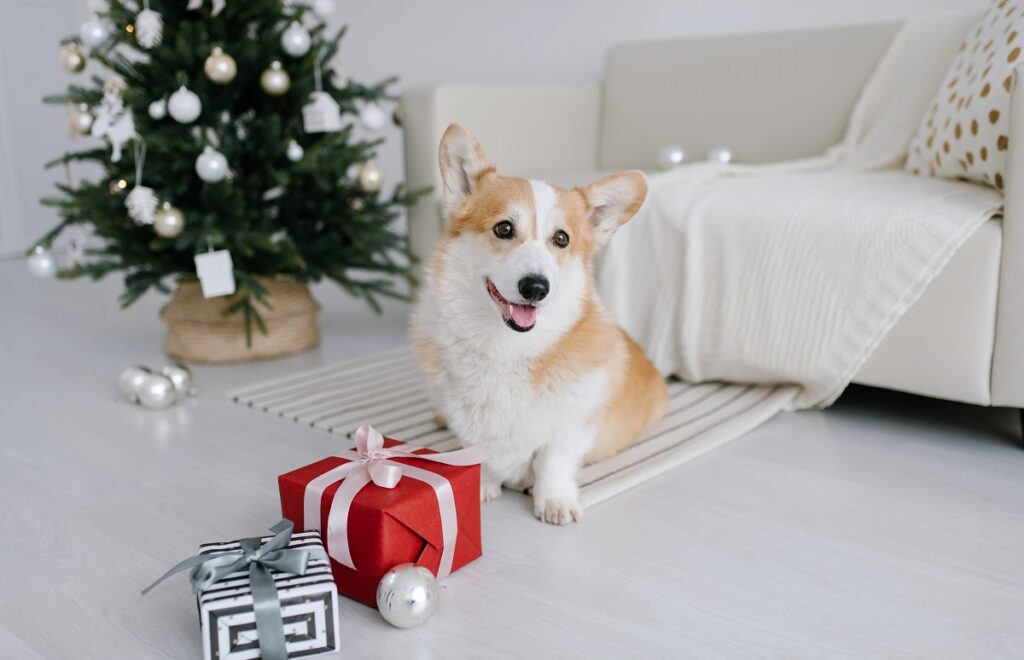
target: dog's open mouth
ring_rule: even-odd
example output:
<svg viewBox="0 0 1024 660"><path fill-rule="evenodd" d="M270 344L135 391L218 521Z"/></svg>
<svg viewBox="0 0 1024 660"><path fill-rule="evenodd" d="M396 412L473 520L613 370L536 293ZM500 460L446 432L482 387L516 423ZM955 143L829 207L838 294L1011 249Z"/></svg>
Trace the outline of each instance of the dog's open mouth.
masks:
<svg viewBox="0 0 1024 660"><path fill-rule="evenodd" d="M503 319L507 326L519 332L526 332L532 329L536 322L537 306L511 303L501 295L494 283L488 278L486 283L489 294L501 312Z"/></svg>

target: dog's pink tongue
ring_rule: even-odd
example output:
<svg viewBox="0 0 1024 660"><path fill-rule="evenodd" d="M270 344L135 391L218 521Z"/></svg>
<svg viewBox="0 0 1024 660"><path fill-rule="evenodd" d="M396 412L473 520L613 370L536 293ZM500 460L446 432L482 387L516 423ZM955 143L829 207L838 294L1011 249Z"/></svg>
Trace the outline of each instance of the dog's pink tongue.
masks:
<svg viewBox="0 0 1024 660"><path fill-rule="evenodd" d="M535 324L537 312L537 308L532 306L515 304L511 304L512 312L512 318L515 323L522 328L530 328Z"/></svg>

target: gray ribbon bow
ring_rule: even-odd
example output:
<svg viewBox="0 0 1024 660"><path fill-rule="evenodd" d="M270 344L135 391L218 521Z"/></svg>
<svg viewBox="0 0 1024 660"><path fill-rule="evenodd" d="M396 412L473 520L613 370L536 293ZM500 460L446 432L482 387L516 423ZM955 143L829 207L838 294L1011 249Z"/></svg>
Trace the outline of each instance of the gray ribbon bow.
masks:
<svg viewBox="0 0 1024 660"><path fill-rule="evenodd" d="M242 549L216 554L195 555L180 562L141 592L144 595L173 574L191 569L190 578L194 594L207 589L231 574L248 567L260 652L263 660L287 660L287 655L280 601L272 575L271 570L299 575L306 574L308 561L315 555L308 549L288 549L294 525L290 520L282 520L269 529L275 535L261 546L259 537L247 538L238 541ZM323 555L322 551L315 556Z"/></svg>

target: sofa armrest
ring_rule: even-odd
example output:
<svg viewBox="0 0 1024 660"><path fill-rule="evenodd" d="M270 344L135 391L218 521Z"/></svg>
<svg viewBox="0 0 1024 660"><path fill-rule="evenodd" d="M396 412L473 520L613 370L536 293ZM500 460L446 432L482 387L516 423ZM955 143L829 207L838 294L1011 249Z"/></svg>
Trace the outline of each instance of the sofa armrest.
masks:
<svg viewBox="0 0 1024 660"><path fill-rule="evenodd" d="M991 373L992 405L1024 408L1024 77L1018 67L1011 93L1007 184L1005 195L1002 248L1000 262L1000 278L995 341Z"/></svg>
<svg viewBox="0 0 1024 660"><path fill-rule="evenodd" d="M434 189L409 210L409 234L412 251L420 260L420 273L444 227L440 198L441 182L438 166L438 145L445 129L453 121L462 124L478 138L489 159L500 167L502 173L519 176L542 177L551 173L570 171L590 171L596 167L600 93L599 85L562 85L540 86L516 85L444 85L428 88L413 88L404 93L401 100L405 142L406 184L412 189L430 186Z"/></svg>

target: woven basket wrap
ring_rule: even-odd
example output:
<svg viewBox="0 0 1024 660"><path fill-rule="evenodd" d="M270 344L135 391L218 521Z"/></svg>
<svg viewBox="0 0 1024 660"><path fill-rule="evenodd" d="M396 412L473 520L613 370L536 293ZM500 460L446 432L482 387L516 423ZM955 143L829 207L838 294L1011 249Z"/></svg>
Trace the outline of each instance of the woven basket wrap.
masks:
<svg viewBox="0 0 1024 660"><path fill-rule="evenodd" d="M247 346L243 316L239 313L224 317L223 310L237 299L237 295L208 299L204 298L199 284L194 282L180 282L170 301L161 311L160 316L168 327L164 345L166 353L174 358L190 362L223 363L274 357L301 352L314 346L320 341L317 320L319 306L311 294L307 284L281 278L260 280L268 288L270 309L256 303L267 330L266 335L257 327L253 326L251 346Z"/></svg>

